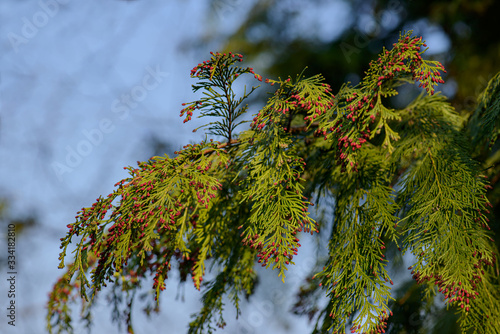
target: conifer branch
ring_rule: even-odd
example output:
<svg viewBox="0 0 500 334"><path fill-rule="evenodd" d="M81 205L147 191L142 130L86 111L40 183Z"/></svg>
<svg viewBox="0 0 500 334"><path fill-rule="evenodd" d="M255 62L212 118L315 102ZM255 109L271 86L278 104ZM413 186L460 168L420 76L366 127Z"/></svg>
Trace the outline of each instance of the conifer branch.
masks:
<svg viewBox="0 0 500 334"><path fill-rule="evenodd" d="M233 83L242 74L252 74L257 81L264 80L250 68L237 67L242 55L213 53L210 59L193 68L190 75L198 80L192 91L202 90L203 98L184 104L181 114L187 123L197 109L200 117L213 117L205 126L207 136L223 137L226 142L208 141L185 146L173 157L155 157L128 168L129 177L115 184L116 189L106 197L99 197L94 204L79 211L66 236L61 241L60 267L68 270L55 285L49 300L47 320L49 332L72 332L69 302L75 294L84 299L85 318L90 322L94 298L108 284L112 284L113 319L123 321L132 330L130 315L137 289L152 276L151 288L154 293L146 312L159 311L159 300L173 263L177 263L181 283L190 276L196 288L203 291L202 306L189 325L189 333L212 333L216 328L225 326L223 297L228 296L239 315L241 298L252 295L257 278L254 263L277 270L277 274L285 282L285 272L292 265L305 233L320 233L319 226L330 228L328 258L307 282L296 304L296 311L317 319L315 332L343 333L348 325L353 333L379 333L385 331L389 319L392 281L387 268L390 259L386 250L389 242L403 252L411 252L416 259L410 269L416 282L423 286L425 298L430 301L440 291L448 305L459 311L461 330L498 334L500 314L497 253L488 225L491 205L485 192L498 181L495 176L489 184L471 154L483 141L496 141L500 108L499 73L481 96L475 113L464 132L464 120L434 88L442 79L443 66L439 62L423 59L425 42L409 33L402 34L391 50L385 50L371 64L359 86L343 85L335 96L321 75L263 81L276 88L265 105L254 117L248 130L235 133L241 118L248 110L246 100L256 87L238 97L233 90ZM384 98L398 94L397 87L415 83L423 87L422 94L405 108L399 110L385 105ZM334 212L331 220L315 219L309 213L313 198L332 200ZM323 290L330 301L323 310L310 301ZM64 265L68 246L76 244L71 265ZM204 281L207 271L215 272L214 279ZM124 292L128 295L121 308L119 294Z"/></svg>
<svg viewBox="0 0 500 334"><path fill-rule="evenodd" d="M491 148L500 134L500 73L497 73L489 82L485 90L480 95L478 98L478 104L473 115L470 120L469 127L473 141L473 145L477 147L479 144L488 143L488 147Z"/></svg>

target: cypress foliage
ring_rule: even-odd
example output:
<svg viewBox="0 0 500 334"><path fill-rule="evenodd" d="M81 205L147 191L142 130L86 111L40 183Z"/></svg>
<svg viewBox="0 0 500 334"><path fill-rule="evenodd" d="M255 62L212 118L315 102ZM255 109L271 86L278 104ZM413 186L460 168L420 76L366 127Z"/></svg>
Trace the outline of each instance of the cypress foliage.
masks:
<svg viewBox="0 0 500 334"><path fill-rule="evenodd" d="M496 248L488 225L491 205L486 195L490 186L483 167L474 157L478 148L496 143L500 126L500 74L496 75L479 99L477 110L469 120L457 114L444 97L434 90L444 69L440 62L422 59L426 46L421 38L408 33L402 34L391 50L385 50L373 61L359 85L344 84L335 96L321 75L264 81L272 92L267 104L256 114L247 130L235 132L249 108L245 103L257 86L237 97L232 85L241 75L250 74L259 82L264 79L251 68L238 66L242 55L213 53L210 59L193 68L190 75L197 80L192 90L203 92L203 98L184 104L181 114L188 122L195 113L212 120L203 126L208 137L223 137L224 142L209 140L186 146L173 157L154 157L128 169L130 176L116 184L113 192L80 211L61 242L60 267L67 271L54 287L48 305L47 323L50 332L71 332L71 311L68 305L79 296L83 298L84 318L91 324L91 306L102 288L111 283L110 297L114 304L113 319L127 323L128 330L133 332L130 313L137 289L141 286L150 286L154 293L146 312L159 311L159 296L174 262L178 266L182 282L191 277L196 288L203 291L203 306L189 326L189 333L211 333L218 327L224 327L224 296L228 297L240 315L240 299L253 293L257 279L256 264L275 270L285 283L286 274L300 248L300 239L330 231L328 256L301 289L294 311L316 319L315 333L344 333L347 326L354 333L380 333L389 330L392 279L387 269L392 253L386 252L389 246L397 248L402 254L411 253L415 263L408 269L423 291L422 298L431 303L440 295L459 315L459 323L463 333L500 333L500 302ZM387 98L397 95L399 85L418 84L423 92L405 108L395 109L387 106ZM314 219L308 210L313 206L312 199L333 198L333 216ZM328 297L328 304L319 311L314 299L321 292ZM76 244L72 264L65 266L66 251L72 242ZM203 281L207 268L215 275L207 282Z"/></svg>

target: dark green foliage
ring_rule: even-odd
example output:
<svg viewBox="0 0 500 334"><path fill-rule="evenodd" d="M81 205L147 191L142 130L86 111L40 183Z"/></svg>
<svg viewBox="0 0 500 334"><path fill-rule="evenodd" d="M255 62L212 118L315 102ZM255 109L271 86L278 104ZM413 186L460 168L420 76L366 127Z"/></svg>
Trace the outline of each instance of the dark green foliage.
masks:
<svg viewBox="0 0 500 334"><path fill-rule="evenodd" d="M475 113L474 113L470 123L471 135L473 139L473 143L476 145L480 144L489 139L489 147L493 146L500 134L500 73L497 73L489 83L485 90L481 94L478 99L478 104Z"/></svg>
<svg viewBox="0 0 500 334"><path fill-rule="evenodd" d="M147 309L157 311L159 307L158 297L174 260L178 265L182 282L191 274L195 287L203 291L203 306L189 326L189 333L211 333L217 327L224 327L223 309L226 295L240 313L240 299L253 293L257 277L255 263L277 270L284 283L286 273L300 247L300 238L329 232L328 256L307 280L300 292L294 311L316 321L315 333L343 333L347 325L353 332L374 333L395 329L390 319L402 299L391 294L392 281L387 264L410 252L415 260L410 269L422 295L414 300L423 312L445 312L437 306L436 295L442 293L447 307L456 309L462 332L499 333L500 303L495 247L488 225L491 205L486 196L489 185L480 165L470 154L474 150L466 127L495 124L475 142L496 138L499 93L496 78L481 99L476 118L468 125L440 94L434 94L434 86L441 82L442 64L422 58L424 42L408 33L403 35L391 50L385 50L373 61L359 85L344 84L335 96L321 75L263 81L276 87L266 105L255 115L249 129L238 133L233 132L248 108L242 104L251 92L238 98L231 87L239 75L249 73L262 82L262 77L249 68L237 67L240 55L214 53L210 59L192 69L192 76L199 80L193 90L204 90L205 97L188 104L181 112L187 122L198 109L201 117L214 117L214 121L207 124L207 134L226 138L224 143L210 141L184 147L175 158L154 157L135 168L129 167L130 177L117 183L117 189L106 198L99 197L92 207L82 209L62 242L61 269L68 245L78 236L74 260L63 280L56 284L49 303L49 330L71 331L70 321L64 301L75 287L69 280L76 275L81 295L90 303L106 284L113 284L111 300L116 304L125 303L125 310L114 312L114 319L124 319L132 332L130 313L135 292L141 283L153 287L156 304ZM394 109L384 104L387 98L398 94L399 85L417 83L424 88L421 95L403 109ZM313 218L309 213L313 197L333 200L333 216ZM326 293L329 303L322 310L315 299ZM203 282L207 269L215 274L213 279ZM119 296L120 289L126 296L122 302Z"/></svg>

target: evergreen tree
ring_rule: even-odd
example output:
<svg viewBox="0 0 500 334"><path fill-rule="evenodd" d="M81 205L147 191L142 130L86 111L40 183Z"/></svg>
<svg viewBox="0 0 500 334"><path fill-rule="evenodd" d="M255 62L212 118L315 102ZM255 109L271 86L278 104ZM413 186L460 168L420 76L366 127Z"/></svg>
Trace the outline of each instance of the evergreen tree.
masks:
<svg viewBox="0 0 500 334"><path fill-rule="evenodd" d="M344 84L335 96L321 75L273 80L264 79L251 68L238 66L242 55L213 53L210 59L194 67L190 75L197 80L192 90L203 92L202 98L184 105L181 114L187 123L196 113L211 120L202 127L211 139L185 146L172 157L154 157L128 169L130 176L115 185L116 189L106 197L99 197L91 207L82 208L61 244L60 267L67 270L54 287L49 299L47 321L50 332L72 332L70 302L78 295L83 298L83 317L90 323L92 301L102 288L111 283L110 295L114 302L113 319L124 319L132 332L131 311L135 291L142 285L150 285L154 292L148 312L159 309L159 297L173 263L178 265L181 282L191 276L195 288L203 291L203 306L189 326L189 333L210 333L226 324L223 317L224 295L231 299L239 315L241 297L252 295L257 280L256 263L276 271L283 281L301 245L299 240L329 233L328 259L318 259L319 269L312 273L300 292L294 311L316 319L315 333L343 333L347 328L356 333L378 333L397 330L389 318L397 308L391 296L392 280L388 271L388 262L409 252L415 262L409 269L419 287L428 310L439 298L456 311L461 331L469 333L500 333L500 305L495 244L489 231L488 169L474 159L484 146L494 146L499 130L500 96L500 74L496 75L481 97L475 114L469 121L458 115L443 96L435 91L445 71L441 63L422 58L426 46L421 37L414 37L409 33L402 34L391 50L385 50L370 65L359 85ZM268 85L271 95L266 104L254 117L248 129L236 132L249 108L245 103L258 86L237 95L234 84L245 73ZM387 106L386 99L398 94L398 86L416 83L424 89L406 108L394 109ZM333 215L313 217L308 210L323 198L333 199ZM72 242L76 243L73 263L65 267L66 252ZM329 298L326 306L318 306L314 297L323 292ZM214 273L214 278L204 282L206 268Z"/></svg>

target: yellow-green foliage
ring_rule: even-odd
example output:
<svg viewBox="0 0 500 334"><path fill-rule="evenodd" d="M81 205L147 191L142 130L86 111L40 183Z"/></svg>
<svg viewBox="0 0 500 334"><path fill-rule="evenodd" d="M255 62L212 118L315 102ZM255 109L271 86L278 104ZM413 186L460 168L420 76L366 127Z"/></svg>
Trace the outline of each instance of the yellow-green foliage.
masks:
<svg viewBox="0 0 500 334"><path fill-rule="evenodd" d="M203 291L203 306L189 326L189 333L209 333L225 324L223 316L224 296L229 297L239 313L240 297L252 295L257 277L255 264L276 269L283 281L300 247L300 239L329 232L329 255L302 290L299 303L317 320L315 332L344 333L346 326L359 333L380 333L386 329L390 311L392 279L387 269L390 258L387 248L391 243L403 253L411 252L416 260L411 267L413 278L423 287L427 300L441 292L447 305L459 311L461 329L477 333L500 333L500 305L495 246L488 226L489 202L485 194L489 184L471 153L479 143L496 141L498 131L500 94L497 75L481 98L476 114L468 124L434 88L442 79L443 66L439 62L422 59L425 46L423 40L408 33L401 36L391 50L383 50L378 59L372 61L364 79L356 87L345 83L335 96L321 75L273 80L264 79L251 68L237 67L242 55L213 53L210 59L194 67L190 75L197 80L192 90L204 92L201 99L184 104L181 114L188 122L194 114L212 119L203 127L211 139L195 145L187 145L173 157L156 157L129 168L130 177L115 184L116 190L79 212L62 241L61 268L69 245L75 243L74 259L61 280L55 285L49 301L48 326L50 331L71 331L69 301L79 287L88 321L93 299L107 283L112 285L113 318L126 320L131 331L130 312L134 292L140 285L152 287L154 299L147 311L158 311L158 299L173 262L179 267L181 282L190 275L196 288ZM233 82L246 73L265 83L271 94L266 105L255 114L248 129L235 132L248 110L247 98L258 86L238 97L233 88ZM395 109L386 105L386 98L397 95L399 86L416 83L423 87L422 93L404 109ZM309 213L313 196L333 199L333 217L316 221ZM317 291L323 291L330 302L321 310L306 305ZM126 295L125 310L119 311L120 294ZM214 279L203 281L207 270L212 270ZM218 135L225 142L214 142Z"/></svg>

